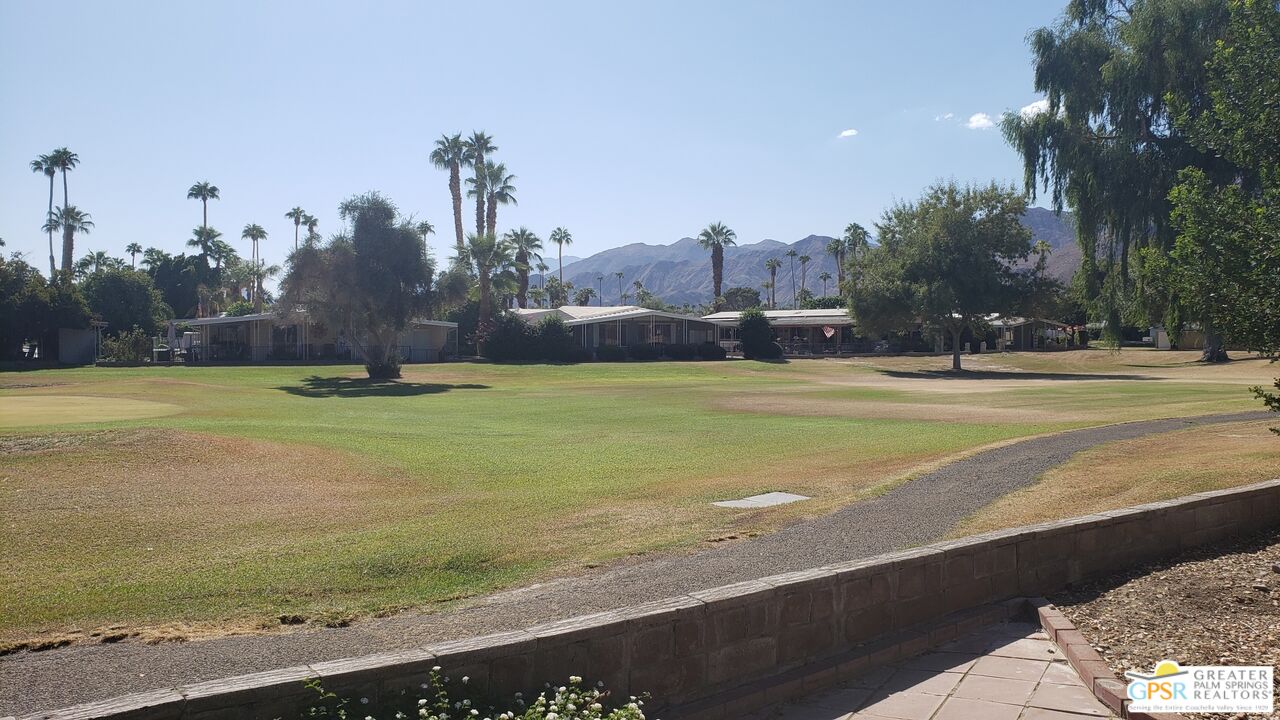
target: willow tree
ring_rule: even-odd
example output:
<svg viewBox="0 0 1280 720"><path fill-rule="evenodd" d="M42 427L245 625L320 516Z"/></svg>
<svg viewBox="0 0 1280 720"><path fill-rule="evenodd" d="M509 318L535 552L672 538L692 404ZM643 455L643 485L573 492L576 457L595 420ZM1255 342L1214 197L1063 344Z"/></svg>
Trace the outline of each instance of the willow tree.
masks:
<svg viewBox="0 0 1280 720"><path fill-rule="evenodd" d="M1057 25L1033 31L1029 39L1034 59L1034 89L1045 94L1045 101L1006 115L1001 124L1006 139L1023 157L1025 190L1034 201L1038 188L1050 195L1055 211L1068 207L1075 213L1077 236L1083 256L1081 281L1095 315L1106 321L1107 332L1114 337L1123 321L1123 311L1131 296L1130 264L1136 249L1151 248L1166 254L1175 240L1169 195L1182 168L1198 167L1214 178L1233 174L1228 162L1196 147L1174 121L1167 97L1187 98L1194 112L1207 101L1205 64L1226 23L1227 5L1219 0L1071 0ZM1209 317L1204 317L1207 345L1204 359L1218 360L1224 355Z"/></svg>
<svg viewBox="0 0 1280 720"><path fill-rule="evenodd" d="M394 378L400 375L399 336L412 319L427 311L434 268L422 237L412 221L401 216L393 203L373 191L353 199L350 206L354 220L351 235L336 235L327 243L307 243L290 255L288 270L282 284L282 295L277 312L284 315L306 312L307 319L337 330L360 353L370 378Z"/></svg>

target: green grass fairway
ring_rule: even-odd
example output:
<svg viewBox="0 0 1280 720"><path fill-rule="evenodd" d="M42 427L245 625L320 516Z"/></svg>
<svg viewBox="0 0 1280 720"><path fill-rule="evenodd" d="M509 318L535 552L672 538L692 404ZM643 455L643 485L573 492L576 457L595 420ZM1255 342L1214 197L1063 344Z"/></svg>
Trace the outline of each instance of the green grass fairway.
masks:
<svg viewBox="0 0 1280 720"><path fill-rule="evenodd" d="M819 361L498 366L482 364L410 365L398 383L366 383L358 367L96 368L0 373L0 551L0 642L102 629L191 636L276 625L282 613L319 621L431 605L635 554L769 531L801 515L823 513L878 492L933 462L1011 438L1121 420L1259 409L1246 388L1266 382L1275 368L1254 359L1206 369L1179 353L1088 351L1054 355L995 355L965 359L971 374L936 373L950 358ZM774 490L810 495L813 501L758 511L729 511L708 502Z"/></svg>

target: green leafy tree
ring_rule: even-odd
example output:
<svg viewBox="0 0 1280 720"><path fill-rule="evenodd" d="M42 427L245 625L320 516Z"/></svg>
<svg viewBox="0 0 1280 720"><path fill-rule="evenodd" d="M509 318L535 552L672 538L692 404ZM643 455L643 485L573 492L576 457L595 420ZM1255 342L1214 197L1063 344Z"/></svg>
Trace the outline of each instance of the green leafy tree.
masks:
<svg viewBox="0 0 1280 720"><path fill-rule="evenodd" d="M117 268L91 273L82 284L81 289L91 312L107 323L107 332L114 334L136 327L149 334L155 334L173 315L172 309L165 303L162 295L155 287L151 278L145 273L127 268Z"/></svg>
<svg viewBox="0 0 1280 720"><path fill-rule="evenodd" d="M1038 185L1050 192L1054 209L1072 208L1082 255L1083 290L1094 305L1093 314L1105 322L1108 334L1116 338L1133 288L1129 262L1135 248L1152 247L1168 253L1174 240L1169 194L1182 167L1196 167L1218 180L1237 174L1224 159L1196 148L1173 118L1167 98L1172 95L1193 99L1194 112L1199 112L1205 98L1206 63L1225 25L1228 5L1220 0L1072 0L1057 27L1039 29L1029 36L1035 64L1035 88L1046 96L1042 103L1005 116L1001 126L1007 140L1023 157L1025 187L1034 200ZM1210 317L1202 317L1207 336L1206 361L1226 358Z"/></svg>
<svg viewBox="0 0 1280 720"><path fill-rule="evenodd" d="M981 329L986 315L1011 312L1024 298L1026 282L1012 266L1030 254L1031 232L1019 222L1027 204L1022 194L993 184L983 187L958 187L953 181L932 186L918 202L899 202L885 212L877 228L879 246L866 253L863 283L851 293L850 304L858 325L873 334L903 329L920 320L952 339L952 369L961 370L960 345L964 331Z"/></svg>
<svg viewBox="0 0 1280 720"><path fill-rule="evenodd" d="M462 216L462 200L460 172L465 160L466 148L460 134L442 135L436 142L429 159L435 167L449 172L448 186L451 194L455 232L456 250L460 256L465 253L465 237Z"/></svg>
<svg viewBox="0 0 1280 720"><path fill-rule="evenodd" d="M350 236L339 234L326 243L309 243L292 254L284 281L278 311L283 316L305 312L308 319L338 330L361 353L369 378L394 378L400 375L399 336L413 318L422 316L428 311L434 269L421 236L410 220L402 217L393 203L374 191L352 199L353 224Z"/></svg>
<svg viewBox="0 0 1280 720"><path fill-rule="evenodd" d="M723 279L724 250L726 246L732 246L736 244L736 233L723 223L717 222L708 226L699 233L698 238L699 245L704 249L709 250L711 254L712 286L713 292L713 307L717 307L720 303Z"/></svg>
<svg viewBox="0 0 1280 720"><path fill-rule="evenodd" d="M761 306L760 291L750 287L732 287L725 290L723 300L722 309L728 311L737 311L749 308L757 308Z"/></svg>
<svg viewBox="0 0 1280 720"><path fill-rule="evenodd" d="M748 308L741 313L738 328L738 335L741 345L743 354L746 359L776 359L782 356L782 348L775 340L772 325L762 311L758 308Z"/></svg>
<svg viewBox="0 0 1280 720"><path fill-rule="evenodd" d="M591 301L597 294L593 288L589 287L584 287L577 290L574 295L574 305L581 306L586 306L590 305Z"/></svg>

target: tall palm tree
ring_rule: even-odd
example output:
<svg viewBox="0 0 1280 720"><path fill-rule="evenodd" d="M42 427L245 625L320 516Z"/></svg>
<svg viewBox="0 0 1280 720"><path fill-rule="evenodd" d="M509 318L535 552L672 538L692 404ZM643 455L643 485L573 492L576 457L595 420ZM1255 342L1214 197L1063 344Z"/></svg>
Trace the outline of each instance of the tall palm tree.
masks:
<svg viewBox="0 0 1280 720"><path fill-rule="evenodd" d="M775 283L772 281L766 281L762 284L762 288L766 291L766 296L771 308L773 301L773 291Z"/></svg>
<svg viewBox="0 0 1280 720"><path fill-rule="evenodd" d="M80 210L74 206L65 206L55 210L48 223L61 230L63 238L62 253L62 272L65 279L70 280L73 270L74 242L76 234L88 234L94 226L89 213Z"/></svg>
<svg viewBox="0 0 1280 720"><path fill-rule="evenodd" d="M723 267L724 247L736 245L736 233L722 223L718 222L710 225L699 234L698 241L701 247L710 250L711 254L713 293L713 306L718 306L722 295Z"/></svg>
<svg viewBox="0 0 1280 720"><path fill-rule="evenodd" d="M143 259L142 264L150 271L154 272L157 267L171 259L171 255L164 251L153 247L149 247L143 253Z"/></svg>
<svg viewBox="0 0 1280 720"><path fill-rule="evenodd" d="M433 224L426 220L418 222L415 226L415 228L422 238L425 243L428 235L434 234L435 232Z"/></svg>
<svg viewBox="0 0 1280 720"><path fill-rule="evenodd" d="M295 250L297 250L299 242L299 229L308 216L305 210L300 207L296 206L285 214L285 218L293 220L295 227Z"/></svg>
<svg viewBox="0 0 1280 720"><path fill-rule="evenodd" d="M132 242L126 246L126 253L130 255L131 260L130 261L131 269L136 269L136 256L144 251L140 243Z"/></svg>
<svg viewBox="0 0 1280 720"><path fill-rule="evenodd" d="M514 253L514 261L518 285L515 298L519 308L526 308L529 289L529 272L531 268L531 260L541 260L542 243L535 233L523 226L518 229L505 234L503 238L511 247Z"/></svg>
<svg viewBox="0 0 1280 720"><path fill-rule="evenodd" d="M540 278L540 287L545 291L546 277L546 273L550 266L542 262L541 257L536 265L536 269L538 270Z"/></svg>
<svg viewBox="0 0 1280 720"><path fill-rule="evenodd" d="M436 168L449 170L449 188L453 205L453 213L457 251L463 253L465 242L462 215L462 201L460 169L464 161L466 149L460 133L451 136L443 135L435 143L435 147L430 155L430 160Z"/></svg>
<svg viewBox="0 0 1280 720"><path fill-rule="evenodd" d="M562 285L564 284L563 271L563 250L564 246L572 244L572 237L569 231L563 227L556 227L549 236L550 241L558 246L559 266L559 279Z"/></svg>
<svg viewBox="0 0 1280 720"><path fill-rule="evenodd" d="M259 250L259 243L267 238L268 234L263 227L257 224L246 224L242 231L242 239L251 241L251 260L250 264L255 281L251 287L251 299L255 306L255 312L261 312L261 293L260 278L258 272L261 262Z"/></svg>
<svg viewBox="0 0 1280 720"><path fill-rule="evenodd" d="M546 293L542 288L535 287L529 290L528 294L533 303L535 308L542 308Z"/></svg>
<svg viewBox="0 0 1280 720"><path fill-rule="evenodd" d="M215 229L206 227L193 228L193 237L187 241L186 245L200 250L201 262L207 270L210 266L209 262L216 253L215 243L221 237L221 233Z"/></svg>
<svg viewBox="0 0 1280 720"><path fill-rule="evenodd" d="M604 275L598 273L597 278L597 296L600 301L600 305L603 306L603 287Z"/></svg>
<svg viewBox="0 0 1280 720"><path fill-rule="evenodd" d="M801 266L801 293L803 294L806 289L807 268L807 264L811 261L811 257L807 255L801 255L798 259Z"/></svg>
<svg viewBox="0 0 1280 720"><path fill-rule="evenodd" d="M853 269L853 289L856 289L860 274L860 262L869 247L869 234L866 229L857 223L850 223L846 228L842 238L844 250L840 258L839 266L841 273L840 283L843 284L844 280L843 273ZM852 262L853 268L849 267Z"/></svg>
<svg viewBox="0 0 1280 720"><path fill-rule="evenodd" d="M202 203L202 227L208 227L207 218L207 204L209 200L213 200L220 199L220 192L218 187L213 185L207 181L202 181L192 185L189 189L186 198L200 200Z"/></svg>
<svg viewBox="0 0 1280 720"><path fill-rule="evenodd" d="M795 260L798 255L798 253L793 247L783 254L790 259L790 270L792 291L793 299L792 308L796 308L797 296L795 277Z"/></svg>
<svg viewBox="0 0 1280 720"><path fill-rule="evenodd" d="M768 271L770 275L769 290L769 303L771 308L776 309L776 290L777 272L782 264L780 260L776 258L770 258L765 263L765 267Z"/></svg>
<svg viewBox="0 0 1280 720"><path fill-rule="evenodd" d="M53 216L54 182L58 169L54 164L52 154L41 154L29 164L32 172L44 174L49 180L49 190L48 207L46 217L46 223L44 227L48 232L50 275L51 280L56 277L57 271L55 263L53 237L55 229L50 222Z"/></svg>
<svg viewBox="0 0 1280 720"><path fill-rule="evenodd" d="M508 173L504 163L493 164L486 162L484 190L486 197L486 234L496 234L496 214L498 205L517 204L515 197L516 188L512 183L517 177Z"/></svg>
<svg viewBox="0 0 1280 720"><path fill-rule="evenodd" d="M68 172L76 168L80 161L78 155L65 147L54 149L50 155L50 161L55 169L61 172L64 189L64 202L62 207L66 209L75 207L69 205ZM58 223L63 229L63 265L62 270L64 275L69 279L72 271L71 265L74 252L74 231L70 235L72 240L68 241L67 224L59 218Z"/></svg>
<svg viewBox="0 0 1280 720"><path fill-rule="evenodd" d="M618 280L619 286L619 305L625 304L623 301L623 285L624 271L613 272L613 276Z"/></svg>
<svg viewBox="0 0 1280 720"><path fill-rule="evenodd" d="M477 132L473 131L472 135L463 141L464 151L463 162L474 171L474 178L470 181L476 193L476 234L480 235L484 233L486 214L485 202L487 196L485 192L486 174L486 157L497 151L497 146L493 143L493 139L482 131Z"/></svg>
<svg viewBox="0 0 1280 720"><path fill-rule="evenodd" d="M823 285L823 297L827 297L827 287L828 283L832 278L831 273L824 271L818 275L818 279L822 281Z"/></svg>
<svg viewBox="0 0 1280 720"><path fill-rule="evenodd" d="M494 273L514 260L510 245L490 235L480 235L472 234L467 237L467 251L471 262L476 269L479 297L477 329L482 336L492 325L492 279Z"/></svg>
<svg viewBox="0 0 1280 720"><path fill-rule="evenodd" d="M305 239L308 243L312 243L318 241L320 236L317 231L318 223L318 219L310 214L305 214L302 220L302 225L306 227L308 232Z"/></svg>

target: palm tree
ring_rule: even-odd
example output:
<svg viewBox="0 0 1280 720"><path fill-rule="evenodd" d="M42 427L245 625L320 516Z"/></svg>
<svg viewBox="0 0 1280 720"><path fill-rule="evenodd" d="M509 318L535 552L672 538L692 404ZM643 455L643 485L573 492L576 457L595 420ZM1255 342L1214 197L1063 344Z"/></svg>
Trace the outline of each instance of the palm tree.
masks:
<svg viewBox="0 0 1280 720"><path fill-rule="evenodd" d="M529 279L530 261L534 259L541 260L542 243L535 233L523 226L516 230L506 233L502 239L511 246L514 253L514 262L517 278L516 302L520 308L526 308L529 289Z"/></svg>
<svg viewBox="0 0 1280 720"><path fill-rule="evenodd" d="M559 279L562 285L564 284L563 271L563 250L564 246L572 244L572 237L568 230L563 227L556 227L549 236L550 241L558 246L559 266Z"/></svg>
<svg viewBox="0 0 1280 720"><path fill-rule="evenodd" d="M588 306L592 298L596 296L596 291L592 288L587 287L577 290L574 296L574 304L580 306Z"/></svg>
<svg viewBox="0 0 1280 720"><path fill-rule="evenodd" d="M152 247L146 249L143 253L143 259L142 263L150 271L154 271L157 267L171 259L171 255L163 250Z"/></svg>
<svg viewBox="0 0 1280 720"><path fill-rule="evenodd" d="M193 228L193 237L187 241L186 246L199 249L201 260L205 268L209 269L209 261L215 253L215 243L221 237L221 233L215 229L206 227Z"/></svg>
<svg viewBox="0 0 1280 720"><path fill-rule="evenodd" d="M463 142L464 151L463 162L475 172L474 179L469 181L475 190L476 206L476 234L484 234L486 216L485 207L485 184L487 179L485 162L487 156L497 151L497 146L493 144L493 139L481 131L477 132L473 131L472 135Z"/></svg>
<svg viewBox="0 0 1280 720"><path fill-rule="evenodd" d="M807 255L801 255L798 259L801 265L801 293L803 294L806 289L807 268L807 264L811 261L811 257Z"/></svg>
<svg viewBox="0 0 1280 720"><path fill-rule="evenodd" d="M246 224L242 231L242 238L251 241L251 268L256 280L260 280L258 273L260 265L259 243L268 237L267 231L261 226L257 224ZM261 312L261 291L260 282L255 282L251 287L251 299L254 303L256 312Z"/></svg>
<svg viewBox="0 0 1280 720"><path fill-rule="evenodd" d="M546 273L549 268L539 257L539 261L536 265L536 269L538 270L540 278L540 285L543 290L545 290L546 278Z"/></svg>
<svg viewBox="0 0 1280 720"><path fill-rule="evenodd" d="M69 203L68 181L67 174L78 166L79 162L78 155L65 147L55 149L50 155L49 160L55 169L61 172L64 188L64 198L63 209L74 208ZM66 224L58 217L58 225L63 228L63 237L62 268L64 275L70 279L72 258L74 253L73 242L74 231L71 233L72 239L69 244Z"/></svg>
<svg viewBox="0 0 1280 720"><path fill-rule="evenodd" d="M496 231L496 214L498 205L517 204L515 197L516 187L511 183L517 177L508 173L505 164L499 163L495 165L491 163L486 163L484 189L486 196L486 232L493 235Z"/></svg>
<svg viewBox="0 0 1280 720"><path fill-rule="evenodd" d="M790 259L790 271L793 299L792 308L796 308L797 296L795 277L795 260L798 255L798 253L793 247L783 254Z"/></svg>
<svg viewBox="0 0 1280 720"><path fill-rule="evenodd" d="M846 228L842 238L844 250L840 258L841 285L844 281L843 272L847 269L853 271L853 289L856 290L860 274L860 261L869 246L869 234L859 223L850 223ZM854 267L849 267L851 262Z"/></svg>
<svg viewBox="0 0 1280 720"><path fill-rule="evenodd" d="M443 135L435 143L435 148L430 155L430 160L436 168L449 170L449 188L452 200L457 252L463 254L465 242L462 215L462 200L460 174L460 169L465 157L466 148L460 134Z"/></svg>
<svg viewBox="0 0 1280 720"><path fill-rule="evenodd" d="M210 244L210 256L214 261L214 270L219 271L233 260L238 259L238 254L231 245L220 239L220 232L219 238L215 238Z"/></svg>
<svg viewBox="0 0 1280 720"><path fill-rule="evenodd" d="M202 227L208 227L207 220L207 204L209 200L213 200L220 199L220 192L218 187L213 185L207 181L202 181L192 185L189 189L186 198L200 200L202 203Z"/></svg>
<svg viewBox="0 0 1280 720"><path fill-rule="evenodd" d="M620 271L613 273L613 275L618 281L619 285L619 305L625 304L623 301L623 284L624 272Z"/></svg>
<svg viewBox="0 0 1280 720"><path fill-rule="evenodd" d="M603 287L604 275L598 273L597 278L597 292L596 297L598 297L600 301L600 305L603 306Z"/></svg>
<svg viewBox="0 0 1280 720"><path fill-rule="evenodd" d="M718 307L722 292L724 247L736 245L736 233L721 222L717 222L710 225L699 234L698 241L701 247L710 250L711 258L713 293L713 305Z"/></svg>
<svg viewBox="0 0 1280 720"><path fill-rule="evenodd" d="M827 297L827 287L828 283L832 278L831 274L827 271L823 271L818 277L823 283L823 297Z"/></svg>
<svg viewBox="0 0 1280 720"><path fill-rule="evenodd" d="M54 254L53 237L55 229L50 222L53 217L54 182L58 168L54 165L52 154L42 154L30 163L30 167L33 172L43 174L49 179L49 192L48 207L44 229L48 231L50 275L51 280L57 276Z"/></svg>
<svg viewBox="0 0 1280 720"><path fill-rule="evenodd" d="M304 239L309 243L313 243L318 241L320 237L317 231L318 223L318 219L310 214L306 214L303 218L302 225L306 227L308 231L307 235Z"/></svg>
<svg viewBox="0 0 1280 720"><path fill-rule="evenodd" d="M766 293L766 297L769 298L769 301L771 308L772 306L773 291L775 283L772 281L765 281L762 286Z"/></svg>
<svg viewBox="0 0 1280 720"><path fill-rule="evenodd" d="M778 269L781 267L781 261L776 258L770 258L765 262L765 266L770 275L769 288L769 302L771 308L776 309L776 277Z"/></svg>
<svg viewBox="0 0 1280 720"><path fill-rule="evenodd" d="M421 236L425 243L428 235L434 234L434 225L426 220L418 222L415 226L415 228Z"/></svg>
<svg viewBox="0 0 1280 720"><path fill-rule="evenodd" d="M131 260L130 261L131 269L136 269L136 256L144 251L142 247L139 243L133 242L126 245L126 253L130 255Z"/></svg>
<svg viewBox="0 0 1280 720"><path fill-rule="evenodd" d="M75 277L82 279L91 274L97 274L106 269L123 265L122 261L111 257L104 251L91 251L76 262L74 269Z"/></svg>
<svg viewBox="0 0 1280 720"><path fill-rule="evenodd" d="M495 271L509 264L514 260L510 245L497 239L491 235L481 235L471 234L467 240L467 251L472 264L476 268L478 285L479 301L477 330L482 338L492 325L492 278Z"/></svg>
<svg viewBox="0 0 1280 720"><path fill-rule="evenodd" d="M309 217L303 208L296 206L285 214L285 218L293 220L295 227L295 250L297 250L299 242L299 228L307 217Z"/></svg>
<svg viewBox="0 0 1280 720"><path fill-rule="evenodd" d="M65 278L69 280L73 269L74 241L76 233L88 234L94 226L89 213L81 211L76 206L64 206L56 210L46 225L46 230L50 225L61 230L63 235L62 258L62 272Z"/></svg>

